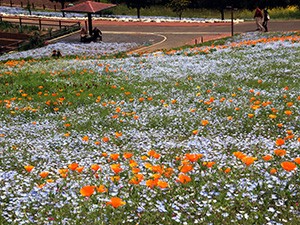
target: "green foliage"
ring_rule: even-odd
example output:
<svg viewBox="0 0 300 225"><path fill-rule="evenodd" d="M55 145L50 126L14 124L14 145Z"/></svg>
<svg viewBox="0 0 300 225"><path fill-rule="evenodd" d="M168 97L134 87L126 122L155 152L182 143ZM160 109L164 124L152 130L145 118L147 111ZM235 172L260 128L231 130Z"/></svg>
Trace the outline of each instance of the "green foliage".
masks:
<svg viewBox="0 0 300 225"><path fill-rule="evenodd" d="M140 18L140 11L143 7L144 8L150 7L151 3L151 1L149 0L142 0L144 1L136 0L125 0L125 2L128 8L132 8L137 10L137 17Z"/></svg>
<svg viewBox="0 0 300 225"><path fill-rule="evenodd" d="M274 8L268 10L272 19L300 19L300 12L298 8L290 6L286 8ZM188 8L184 10L184 17L189 18L220 18L220 11L213 9L193 8ZM152 6L149 8L142 8L140 13L145 16L166 16L175 17L179 16L169 7L159 6ZM136 9L127 8L127 6L123 4L119 4L111 10L114 15L136 15ZM234 13L234 18L243 19L253 19L253 10L242 9L238 8ZM229 10L224 10L224 18L229 20L231 16Z"/></svg>
<svg viewBox="0 0 300 225"><path fill-rule="evenodd" d="M168 5L172 10L172 11L176 13L181 20L182 15L184 10L186 10L191 2L191 0L171 0L169 4Z"/></svg>

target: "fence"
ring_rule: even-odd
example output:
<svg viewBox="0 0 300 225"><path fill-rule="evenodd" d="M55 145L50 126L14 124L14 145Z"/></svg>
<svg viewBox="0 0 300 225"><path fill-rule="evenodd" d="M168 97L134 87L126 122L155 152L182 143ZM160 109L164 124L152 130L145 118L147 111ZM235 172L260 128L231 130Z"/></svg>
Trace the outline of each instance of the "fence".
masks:
<svg viewBox="0 0 300 225"><path fill-rule="evenodd" d="M50 10L59 11L61 10L61 6L60 4L56 5L57 4L51 4L51 2L49 1L35 1L35 2L24 0L23 1L17 0L0 0L0 6L15 7L19 7L29 9L33 9L31 10L37 9Z"/></svg>
<svg viewBox="0 0 300 225"><path fill-rule="evenodd" d="M65 21L48 19L34 18L30 18L18 16L0 16L0 22L5 21L19 26L19 30L22 32L23 26L37 26L40 31L44 28L47 28L47 32L39 37L39 40L42 40L43 42L72 32L80 30L81 26L79 22L74 23L74 21ZM0 46L0 54L8 51L26 49L30 48L32 44L29 38L25 41L21 41L17 39L12 43L8 45L7 44ZM8 40L7 38L4 39ZM0 39L1 42L1 36Z"/></svg>

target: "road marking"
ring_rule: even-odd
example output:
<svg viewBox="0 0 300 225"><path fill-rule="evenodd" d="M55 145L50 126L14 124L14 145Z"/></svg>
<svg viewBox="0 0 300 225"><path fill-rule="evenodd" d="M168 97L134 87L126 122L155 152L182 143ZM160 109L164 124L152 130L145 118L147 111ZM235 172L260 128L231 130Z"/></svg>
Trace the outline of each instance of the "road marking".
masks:
<svg viewBox="0 0 300 225"><path fill-rule="evenodd" d="M224 34L229 32L140 32L122 31L102 31L102 33L111 34L140 34L153 35L157 35L172 34L176 35L180 34L185 35L183 34L189 35L193 34L202 35L200 34L204 35L219 34Z"/></svg>
<svg viewBox="0 0 300 225"><path fill-rule="evenodd" d="M60 36L56 38L48 40L47 43L51 43L60 39L73 35L80 32L80 30L74 32L61 36Z"/></svg>
<svg viewBox="0 0 300 225"><path fill-rule="evenodd" d="M157 45L161 44L167 40L167 37L163 35L159 34L156 34L156 36L164 37L163 38L163 40L161 41L156 43L149 46L142 47L135 50L129 52L135 53L139 53L138 52L144 51L149 48L151 48Z"/></svg>

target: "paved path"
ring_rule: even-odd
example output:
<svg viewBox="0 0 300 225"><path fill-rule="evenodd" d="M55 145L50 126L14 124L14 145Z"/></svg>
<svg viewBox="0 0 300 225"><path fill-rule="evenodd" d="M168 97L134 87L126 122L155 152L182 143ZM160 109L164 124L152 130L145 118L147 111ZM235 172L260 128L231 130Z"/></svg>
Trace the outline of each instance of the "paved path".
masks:
<svg viewBox="0 0 300 225"><path fill-rule="evenodd" d="M153 23L131 22L100 21L93 21L93 26L96 26L102 30L103 34L103 42L135 42L145 46L135 51L138 52L146 52L162 49L168 49L185 45L198 43L204 41L225 37L231 35L231 23L214 23L210 24L188 23L175 22L171 23ZM292 20L288 21L270 21L269 26L269 32L280 31L300 31L300 20ZM234 24L234 33L254 32L256 28L254 20L253 21ZM79 42L79 35L76 34L65 39L67 41Z"/></svg>

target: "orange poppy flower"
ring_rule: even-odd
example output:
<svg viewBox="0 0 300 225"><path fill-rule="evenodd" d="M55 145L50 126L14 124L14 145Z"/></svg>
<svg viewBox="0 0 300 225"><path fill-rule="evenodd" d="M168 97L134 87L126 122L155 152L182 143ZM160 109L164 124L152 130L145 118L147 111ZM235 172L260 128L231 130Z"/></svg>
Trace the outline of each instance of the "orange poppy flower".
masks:
<svg viewBox="0 0 300 225"><path fill-rule="evenodd" d="M134 177L130 179L129 183L132 184L137 185L144 179L144 175L142 174L135 174L135 176Z"/></svg>
<svg viewBox="0 0 300 225"><path fill-rule="evenodd" d="M238 159L242 159L247 156L243 153L239 151L236 152L233 152L233 155L237 157Z"/></svg>
<svg viewBox="0 0 300 225"><path fill-rule="evenodd" d="M192 133L193 135L197 135L198 134L198 130L193 130Z"/></svg>
<svg viewBox="0 0 300 225"><path fill-rule="evenodd" d="M183 173L187 173L192 170L193 170L193 166L190 164L185 164L180 166L179 165L179 170Z"/></svg>
<svg viewBox="0 0 300 225"><path fill-rule="evenodd" d="M107 137L103 137L102 140L104 142L108 142L109 140L109 138Z"/></svg>
<svg viewBox="0 0 300 225"><path fill-rule="evenodd" d="M281 157L285 155L286 155L286 150L282 149L275 149L274 152L274 154Z"/></svg>
<svg viewBox="0 0 300 225"><path fill-rule="evenodd" d="M97 192L102 193L107 192L107 188L103 185L98 186L100 187L96 187Z"/></svg>
<svg viewBox="0 0 300 225"><path fill-rule="evenodd" d="M254 116L254 114L248 114L248 118L253 118Z"/></svg>
<svg viewBox="0 0 300 225"><path fill-rule="evenodd" d="M129 166L132 168L139 166L138 165L138 163L134 160L130 160L129 162Z"/></svg>
<svg viewBox="0 0 300 225"><path fill-rule="evenodd" d="M158 153L154 150L150 150L148 153L148 155L156 159L159 159L160 158L160 154Z"/></svg>
<svg viewBox="0 0 300 225"><path fill-rule="evenodd" d="M114 176L110 177L111 179L111 181L116 182L118 182L120 180L120 176Z"/></svg>
<svg viewBox="0 0 300 225"><path fill-rule="evenodd" d="M37 186L37 187L41 189L42 188L47 184L45 183L39 185L38 183Z"/></svg>
<svg viewBox="0 0 300 225"><path fill-rule="evenodd" d="M174 171L173 168L166 168L164 174L165 177L170 178Z"/></svg>
<svg viewBox="0 0 300 225"><path fill-rule="evenodd" d="M185 158L189 160L191 162L195 162L199 160L199 159L203 157L203 155L201 154L197 154L187 153L185 156Z"/></svg>
<svg viewBox="0 0 300 225"><path fill-rule="evenodd" d="M122 132L115 132L115 137L118 138L122 136Z"/></svg>
<svg viewBox="0 0 300 225"><path fill-rule="evenodd" d="M207 120L201 120L201 125L204 126L208 125L209 123L209 121Z"/></svg>
<svg viewBox="0 0 300 225"><path fill-rule="evenodd" d="M225 169L224 172L225 173L229 173L231 171L231 167L230 169L229 167Z"/></svg>
<svg viewBox="0 0 300 225"><path fill-rule="evenodd" d="M270 174L274 174L277 173L277 169L273 168L270 169Z"/></svg>
<svg viewBox="0 0 300 225"><path fill-rule="evenodd" d="M84 136L82 139L82 141L86 141L86 143L89 139L89 137L88 136Z"/></svg>
<svg viewBox="0 0 300 225"><path fill-rule="evenodd" d="M280 123L276 125L278 126L276 127L282 128L284 126L282 125L284 124Z"/></svg>
<svg viewBox="0 0 300 225"><path fill-rule="evenodd" d="M281 146L285 144L285 140L281 138L278 138L275 143L276 143L277 146Z"/></svg>
<svg viewBox="0 0 300 225"><path fill-rule="evenodd" d="M62 174L66 174L68 171L68 169L64 168L62 169L58 169L58 173Z"/></svg>
<svg viewBox="0 0 300 225"><path fill-rule="evenodd" d="M157 186L158 180L154 180L150 179L146 181L146 186L152 189L153 187Z"/></svg>
<svg viewBox="0 0 300 225"><path fill-rule="evenodd" d="M121 200L123 199L116 197L112 197L108 203L107 201L107 205L111 205L112 207L117 208L121 206L126 204L127 203Z"/></svg>
<svg viewBox="0 0 300 225"><path fill-rule="evenodd" d="M300 157L298 157L294 159L294 162L300 165Z"/></svg>
<svg viewBox="0 0 300 225"><path fill-rule="evenodd" d="M76 170L79 174L80 173L83 171L84 167L82 165L81 167L77 167Z"/></svg>
<svg viewBox="0 0 300 225"><path fill-rule="evenodd" d="M266 155L262 157L264 161L270 161L272 158L272 156L270 155Z"/></svg>
<svg viewBox="0 0 300 225"><path fill-rule="evenodd" d="M91 165L91 169L95 172L99 170L101 168L100 165L96 164L92 164L94 165Z"/></svg>
<svg viewBox="0 0 300 225"><path fill-rule="evenodd" d="M135 167L133 168L132 169L132 173L136 174L140 172L142 170L139 168Z"/></svg>
<svg viewBox="0 0 300 225"><path fill-rule="evenodd" d="M112 154L111 153L110 158L115 161L118 160L119 156L119 154L115 153L117 154Z"/></svg>
<svg viewBox="0 0 300 225"><path fill-rule="evenodd" d="M152 172L158 173L161 174L164 172L164 166L162 165L153 165L151 168Z"/></svg>
<svg viewBox="0 0 300 225"><path fill-rule="evenodd" d="M112 171L116 174L120 173L123 169L120 167L120 164L112 164L110 167Z"/></svg>
<svg viewBox="0 0 300 225"><path fill-rule="evenodd" d="M210 168L217 162L204 162L203 165L209 168Z"/></svg>
<svg viewBox="0 0 300 225"><path fill-rule="evenodd" d="M283 112L285 113L285 114L289 116L292 115L292 111L291 110L287 110Z"/></svg>
<svg viewBox="0 0 300 225"><path fill-rule="evenodd" d="M124 158L127 159L131 158L133 155L133 153L127 152L126 151L123 155Z"/></svg>
<svg viewBox="0 0 300 225"><path fill-rule="evenodd" d="M27 172L31 172L34 168L35 167L31 165L28 165L24 166L24 167Z"/></svg>
<svg viewBox="0 0 300 225"><path fill-rule="evenodd" d="M89 197L94 193L95 187L96 186L92 186L89 185L82 187L80 190L81 195L85 197Z"/></svg>
<svg viewBox="0 0 300 225"><path fill-rule="evenodd" d="M78 163L71 163L73 164L69 164L68 167L69 169L74 171L74 169L75 171L78 166Z"/></svg>
<svg viewBox="0 0 300 225"><path fill-rule="evenodd" d="M172 105L173 104L176 104L178 102L176 101L178 100L175 99L171 100Z"/></svg>
<svg viewBox="0 0 300 225"><path fill-rule="evenodd" d="M159 187L163 189L166 188L168 188L169 185L168 184L166 181L158 180L157 185Z"/></svg>
<svg viewBox="0 0 300 225"><path fill-rule="evenodd" d="M47 171L43 171L39 174L42 178L46 178L49 174L49 172Z"/></svg>
<svg viewBox="0 0 300 225"><path fill-rule="evenodd" d="M253 164L256 159L255 157L254 157L247 156L243 158L242 161L242 162L246 164L246 166L251 166L249 165Z"/></svg>
<svg viewBox="0 0 300 225"><path fill-rule="evenodd" d="M185 174L182 174L182 173L178 175L178 180L177 181L183 184L187 183L191 181L191 177Z"/></svg>
<svg viewBox="0 0 300 225"><path fill-rule="evenodd" d="M295 170L297 167L295 163L286 161L281 163L281 167L285 170L289 172Z"/></svg>
<svg viewBox="0 0 300 225"><path fill-rule="evenodd" d="M157 173L153 174L152 176L154 180L159 180L157 179L161 178L161 174Z"/></svg>

